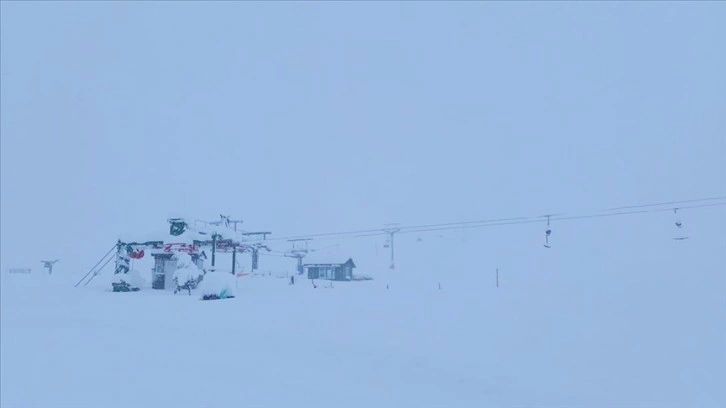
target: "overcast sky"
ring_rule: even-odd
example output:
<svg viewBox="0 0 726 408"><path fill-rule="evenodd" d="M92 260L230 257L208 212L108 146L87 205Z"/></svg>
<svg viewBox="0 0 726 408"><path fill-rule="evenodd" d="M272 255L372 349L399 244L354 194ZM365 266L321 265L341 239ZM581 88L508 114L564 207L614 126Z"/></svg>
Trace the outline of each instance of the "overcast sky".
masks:
<svg viewBox="0 0 726 408"><path fill-rule="evenodd" d="M222 212L245 220L247 229L266 229L278 235L377 227L388 222L415 224L588 211L615 206L725 195L726 75L726 3L433 3L338 2L334 3L168 2L1 2L1 267L40 267L40 258L62 258L57 270L88 269L113 244L120 232L165 229L167 217L178 213L212 220ZM618 226L620 240L634 240L626 224ZM718 212L703 215L704 226ZM590 232L580 229L577 236L583 240Z"/></svg>

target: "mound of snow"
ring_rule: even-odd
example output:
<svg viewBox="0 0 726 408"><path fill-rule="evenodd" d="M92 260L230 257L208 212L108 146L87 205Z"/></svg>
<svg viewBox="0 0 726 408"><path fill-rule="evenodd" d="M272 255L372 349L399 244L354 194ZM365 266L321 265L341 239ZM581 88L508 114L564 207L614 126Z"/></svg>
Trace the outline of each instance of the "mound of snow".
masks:
<svg viewBox="0 0 726 408"><path fill-rule="evenodd" d="M210 272L205 275L203 280L199 286L199 291L202 298L206 297L215 296L222 298L235 296L236 281L236 277L230 273L224 272Z"/></svg>
<svg viewBox="0 0 726 408"><path fill-rule="evenodd" d="M179 258L176 271L174 273L174 278L179 285L182 285L187 282L197 280L203 273L193 261L189 254L179 254L178 257Z"/></svg>

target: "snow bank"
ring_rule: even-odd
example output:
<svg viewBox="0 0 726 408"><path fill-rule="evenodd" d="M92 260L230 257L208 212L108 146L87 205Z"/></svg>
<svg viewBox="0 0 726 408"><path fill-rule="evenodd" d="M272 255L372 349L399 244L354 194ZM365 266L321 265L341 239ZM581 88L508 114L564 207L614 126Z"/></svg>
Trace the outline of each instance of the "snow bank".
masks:
<svg viewBox="0 0 726 408"><path fill-rule="evenodd" d="M187 282L197 280L199 276L203 274L203 273L197 266L193 261L190 255L185 253L181 253L177 255L178 259L177 268L174 274L174 278L180 287Z"/></svg>
<svg viewBox="0 0 726 408"><path fill-rule="evenodd" d="M236 277L230 273L224 272L210 272L205 275L203 280L199 286L199 291L202 298L206 296L214 296L225 297L235 296L236 281Z"/></svg>

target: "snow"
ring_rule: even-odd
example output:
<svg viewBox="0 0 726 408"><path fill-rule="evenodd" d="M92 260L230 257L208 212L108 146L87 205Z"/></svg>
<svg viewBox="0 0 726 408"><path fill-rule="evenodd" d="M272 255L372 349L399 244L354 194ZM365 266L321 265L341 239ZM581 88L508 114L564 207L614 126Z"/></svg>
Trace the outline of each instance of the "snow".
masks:
<svg viewBox="0 0 726 408"><path fill-rule="evenodd" d="M237 283L235 275L232 275L230 271L219 271L207 272L199 286L199 292L200 296L209 295L214 295L221 296L222 293L226 293L226 296L236 296L236 291Z"/></svg>
<svg viewBox="0 0 726 408"><path fill-rule="evenodd" d="M284 272L295 270L294 258L262 258L262 270L273 269L273 275L231 276L230 254L217 254L218 271L205 274L204 285L189 296L144 287L137 293L110 293L109 271L84 288L72 289L79 276L60 269L52 274L2 274L0 318L0 407L165 407L180 408L210 406L289 407L609 407L718 408L725 406L726 358L726 319L723 312L723 244L720 227L704 222L691 240L675 242L667 235L644 251L632 242L650 240L656 224L629 231L632 239L622 243L611 239L622 226L615 223L598 225L603 239L583 238L567 226L558 226L557 242L550 251L541 248L541 234L518 246L500 236L447 244L444 239L397 237L397 270L387 270L388 254L382 250L375 257L361 255L368 242L331 251L330 261L353 258L361 275L372 275L375 281L320 283L315 289L306 278L291 286ZM200 302L201 295L226 288L236 290L234 299ZM149 259L133 261L133 269L148 277ZM494 285L494 267L500 267L500 288ZM272 259L279 259L288 269L275 269ZM477 257L485 252L498 262Z"/></svg>
<svg viewBox="0 0 726 408"><path fill-rule="evenodd" d="M181 286L186 282L197 279L199 275L204 274L194 263L190 255L185 253L180 253L176 255L178 256L177 268L174 272L174 277Z"/></svg>
<svg viewBox="0 0 726 408"><path fill-rule="evenodd" d="M143 278L141 273L138 270L132 269L125 273L113 274L111 282L117 283L121 283L121 281L125 281L127 283L132 287L141 288L146 287L147 283L146 279Z"/></svg>

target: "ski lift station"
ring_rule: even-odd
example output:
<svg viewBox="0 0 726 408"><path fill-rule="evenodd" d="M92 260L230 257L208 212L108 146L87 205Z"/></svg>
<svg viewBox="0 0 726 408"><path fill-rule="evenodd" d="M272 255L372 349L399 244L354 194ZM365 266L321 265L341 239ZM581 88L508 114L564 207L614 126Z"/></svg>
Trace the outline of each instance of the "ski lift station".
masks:
<svg viewBox="0 0 726 408"><path fill-rule="evenodd" d="M249 237L271 234L270 232L254 233L239 231L230 227L229 217L221 216L221 221L211 222L196 221L192 223L182 218L173 218L168 220L169 230L146 237L122 237L116 244L76 286L82 284L87 285L104 267L96 268L105 260L104 266L114 258L115 265L112 283L113 291L118 292L138 291L143 285L143 280L133 264L149 257L153 259L151 270L151 288L161 290L172 290L176 291L195 288L209 272L220 273L230 273L235 276L238 256L248 253L252 256L252 271L257 269L259 250L271 251L260 240ZM221 253L231 253L231 265L218 265L217 255Z"/></svg>

